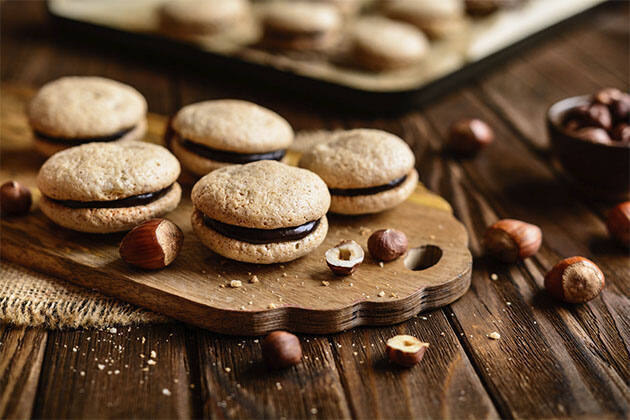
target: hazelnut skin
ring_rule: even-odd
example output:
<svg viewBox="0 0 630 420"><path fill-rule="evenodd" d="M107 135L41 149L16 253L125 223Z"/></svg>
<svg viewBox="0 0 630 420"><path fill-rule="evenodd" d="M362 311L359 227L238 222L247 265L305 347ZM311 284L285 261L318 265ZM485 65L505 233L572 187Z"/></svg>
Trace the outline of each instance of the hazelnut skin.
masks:
<svg viewBox="0 0 630 420"><path fill-rule="evenodd" d="M600 269L591 261L582 257L577 256L565 259L556 264L546 275L544 281L545 288L554 298L564 302L573 303L583 303L589 301L598 296L605 284L604 276Z"/></svg>
<svg viewBox="0 0 630 420"><path fill-rule="evenodd" d="M388 357L390 361L400 366L409 367L419 363L422 359L429 345L429 343L422 342L413 336L407 335L397 335L387 340L386 344Z"/></svg>
<svg viewBox="0 0 630 420"><path fill-rule="evenodd" d="M335 275L342 276L351 275L364 260L364 252L359 244L352 240L346 240L341 242L334 247L326 251L325 256L326 262L330 269Z"/></svg>
<svg viewBox="0 0 630 420"><path fill-rule="evenodd" d="M494 141L494 131L487 123L479 119L473 118L467 118L456 121L450 126L449 135L448 148L456 153L467 154L474 154Z"/></svg>
<svg viewBox="0 0 630 420"><path fill-rule="evenodd" d="M393 229L382 229L374 232L368 239L368 249L373 259L377 261L384 261L386 262L394 260L402 255L407 251L408 245L408 240L406 236L403 232Z"/></svg>
<svg viewBox="0 0 630 420"><path fill-rule="evenodd" d="M152 270L164 268L173 262L181 249L183 241L183 233L179 227L169 220L157 218L145 222L135 227L128 233L124 237L120 245L119 252L123 260L129 264L140 268Z"/></svg>
<svg viewBox="0 0 630 420"><path fill-rule="evenodd" d="M541 230L538 226L514 219L502 219L487 228L483 240L483 244L488 254L505 263L514 263L521 259L527 258L535 254L540 248L542 241L542 234Z"/></svg>
<svg viewBox="0 0 630 420"><path fill-rule="evenodd" d="M609 234L621 244L630 247L630 200L619 204L608 212L606 223Z"/></svg>
<svg viewBox="0 0 630 420"><path fill-rule="evenodd" d="M298 337L285 331L274 331L266 336L262 343L262 352L263 358L268 367L275 369L285 368L299 363L302 358L302 349Z"/></svg>
<svg viewBox="0 0 630 420"><path fill-rule="evenodd" d="M25 215L29 212L32 202L32 196L29 189L16 181L10 181L0 185L0 211L2 216L18 216Z"/></svg>

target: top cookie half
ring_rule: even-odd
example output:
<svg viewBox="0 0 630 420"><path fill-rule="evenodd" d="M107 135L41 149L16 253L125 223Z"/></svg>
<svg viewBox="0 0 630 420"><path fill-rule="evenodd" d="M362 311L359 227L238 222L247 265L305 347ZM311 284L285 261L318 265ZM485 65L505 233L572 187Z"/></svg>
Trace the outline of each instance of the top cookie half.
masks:
<svg viewBox="0 0 630 420"><path fill-rule="evenodd" d="M79 138L89 138L110 136L132 128L144 121L147 110L147 104L143 96L134 88L116 81L99 77L64 77L44 85L30 103L27 112L30 125L37 132L53 137L72 139Z"/></svg>
<svg viewBox="0 0 630 420"><path fill-rule="evenodd" d="M122 143L91 143L67 149L54 155L45 162L38 174L37 184L43 195L56 200L99 201L117 200L141 194L151 193L166 188L175 182L180 172L180 165L176 158L164 147L150 143L129 141Z"/></svg>

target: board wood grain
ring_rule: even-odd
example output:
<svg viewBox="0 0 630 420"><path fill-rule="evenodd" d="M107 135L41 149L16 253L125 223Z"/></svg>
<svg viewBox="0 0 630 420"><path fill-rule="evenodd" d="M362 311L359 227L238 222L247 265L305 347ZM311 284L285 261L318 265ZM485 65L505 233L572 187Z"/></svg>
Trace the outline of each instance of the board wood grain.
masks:
<svg viewBox="0 0 630 420"><path fill-rule="evenodd" d="M160 271L144 271L130 267L119 258L118 247L123 234L98 235L75 232L54 225L36 208L27 217L2 219L2 255L9 260L176 318L214 331L231 334L255 335L282 328L298 332L327 333L345 330L360 325L386 325L402 322L421 311L443 306L460 297L469 288L472 262L466 230L447 210L426 205L437 199L422 187L406 202L394 209L379 214L354 217L331 215L329 232L323 244L307 256L286 264L262 265L246 264L223 258L205 248L192 232L189 218L193 210L190 198L190 178L184 174L181 180L184 185L183 199L178 208L167 216L183 229L185 237L182 252L172 265ZM405 232L411 244L407 256L382 266L368 257L353 276L343 278L333 275L325 263L324 252L343 240L353 239L366 249L369 233L381 228L395 228ZM2 147L12 148L21 156L19 164L14 166L10 160L2 169L2 181L13 178L32 186L41 160L28 148L30 134L19 105L28 97L28 92L6 89L8 100L2 111L5 140ZM167 118L152 115L149 119L149 139L160 139ZM240 280L243 287L230 287L232 280Z"/></svg>

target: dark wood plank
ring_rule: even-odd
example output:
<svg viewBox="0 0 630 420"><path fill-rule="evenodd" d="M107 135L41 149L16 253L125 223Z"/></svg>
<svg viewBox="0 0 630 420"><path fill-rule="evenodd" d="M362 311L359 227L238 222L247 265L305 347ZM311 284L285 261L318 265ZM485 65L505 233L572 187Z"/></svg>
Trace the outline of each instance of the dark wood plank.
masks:
<svg viewBox="0 0 630 420"><path fill-rule="evenodd" d="M194 407L197 380L191 372L190 361L186 352L187 337L192 333L180 324L173 323L156 326L128 327L113 327L103 330L88 330L54 331L49 333L36 403L33 415L39 418L188 418L198 415Z"/></svg>
<svg viewBox="0 0 630 420"><path fill-rule="evenodd" d="M31 415L44 354L47 338L47 332L40 328L13 327L6 325L0 325L0 418L7 419L29 418Z"/></svg>
<svg viewBox="0 0 630 420"><path fill-rule="evenodd" d="M542 251L525 265L506 267L478 259L471 291L452 306L458 324L466 338L466 345L493 395L500 396L500 406L515 416L536 416L616 413L621 416L627 415L630 405L630 394L627 381L630 362L629 346L617 328L624 326L616 321L610 323L592 338L593 325L581 324L576 320L588 318L595 312L596 325L605 320L623 319L629 316L628 288L624 281L630 274L626 258L598 259L599 255L609 255L611 246L588 248L592 241L605 235L605 229L600 219L574 198L564 184L518 140L516 136L469 92L448 97L426 110L431 127L424 135L445 138L449 121L457 116L474 115L489 121L500 139L476 159L461 162L462 173L454 172L452 176L462 180L462 186L451 192L439 190L448 196L461 220L468 224L469 232L478 240L471 242L473 253L480 256L479 240L487 223L499 217L514 217L535 223L543 229L545 241ZM543 274L559 259L570 255L583 255L593 259L606 273L609 283L601 297L586 305L566 306L555 303L541 290ZM522 384L536 383L526 395L515 391L514 380ZM487 340L485 335L495 328L503 337L498 343ZM490 273L499 273L500 282L490 281ZM613 360L602 360L602 355L613 354ZM621 299L622 305L606 305L606 301L617 302ZM606 336L605 340L598 339L599 334Z"/></svg>
<svg viewBox="0 0 630 420"><path fill-rule="evenodd" d="M499 416L450 325L444 312L439 310L419 315L410 321L395 327L376 329L362 328L331 337L331 341L344 386L351 404L353 416L360 418L458 418L495 418ZM409 369L396 367L389 362L386 353L386 340L398 334L409 334L429 343L430 347L419 365Z"/></svg>
<svg viewBox="0 0 630 420"><path fill-rule="evenodd" d="M214 418L305 418L309 417L326 418L350 418L350 412L328 340L324 337L300 336L304 357L302 363L285 370L275 371L268 370L262 359L259 339L218 336L200 330L197 336L202 379L201 386L204 416Z"/></svg>

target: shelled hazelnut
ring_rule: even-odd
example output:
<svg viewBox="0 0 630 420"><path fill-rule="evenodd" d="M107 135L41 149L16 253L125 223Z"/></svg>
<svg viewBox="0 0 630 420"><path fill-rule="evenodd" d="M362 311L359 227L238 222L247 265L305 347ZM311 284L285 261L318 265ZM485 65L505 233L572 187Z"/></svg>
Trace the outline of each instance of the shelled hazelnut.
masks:
<svg viewBox="0 0 630 420"><path fill-rule="evenodd" d="M587 141L608 144L612 142L630 142L630 129L627 128L630 123L630 95L615 88L605 88L595 93L589 103L578 106L567 111L564 116L562 124L564 128L569 134Z"/></svg>
<svg viewBox="0 0 630 420"><path fill-rule="evenodd" d="M630 247L630 200L619 204L608 212L606 223L609 234L621 244Z"/></svg>
<svg viewBox="0 0 630 420"><path fill-rule="evenodd" d="M541 230L538 226L514 219L502 219L488 227L484 235L483 242L484 247L487 253L499 260L508 263L514 263L520 259L525 259L535 254L540 248L542 241L542 234Z"/></svg>
<svg viewBox="0 0 630 420"><path fill-rule="evenodd" d="M333 273L340 276L344 276L352 274L356 269L364 260L364 252L360 245L354 241L350 240L346 240L341 242L334 247L326 251L325 256L326 262Z"/></svg>
<svg viewBox="0 0 630 420"><path fill-rule="evenodd" d="M302 349L298 337L286 331L274 331L266 336L262 343L262 354L265 362L271 369L279 369L288 367L296 364L300 362L302 358Z"/></svg>
<svg viewBox="0 0 630 420"><path fill-rule="evenodd" d="M145 222L132 229L123 239L120 245L119 252L123 260L129 264L138 267L146 269L159 269L167 266L173 262L179 253L183 242L183 234L180 228L172 222L166 219L157 218Z"/></svg>
<svg viewBox="0 0 630 420"><path fill-rule="evenodd" d="M595 263L583 257L577 256L565 259L556 264L545 276L544 283L546 290L555 298L564 302L573 303L583 303L589 301L598 296L605 284L604 275Z"/></svg>
<svg viewBox="0 0 630 420"><path fill-rule="evenodd" d="M0 212L2 216L19 216L27 214L29 212L32 202L32 196L29 189L16 181L8 181L0 186Z"/></svg>
<svg viewBox="0 0 630 420"><path fill-rule="evenodd" d="M408 335L397 335L387 340L386 344L388 357L391 362L404 367L410 367L420 362L429 346L430 343L422 342L415 337Z"/></svg>
<svg viewBox="0 0 630 420"><path fill-rule="evenodd" d="M450 127L449 132L448 147L451 151L462 154L473 154L479 151L494 141L494 132L490 126L485 122L479 119L473 118L464 118L453 123Z"/></svg>
<svg viewBox="0 0 630 420"><path fill-rule="evenodd" d="M384 261L386 262L394 260L402 255L407 251L408 245L408 240L406 236L403 232L393 229L382 229L374 232L368 239L368 249L373 259L377 261Z"/></svg>

